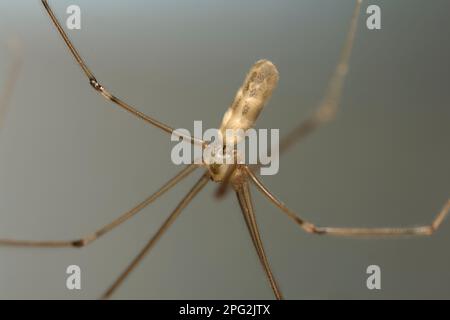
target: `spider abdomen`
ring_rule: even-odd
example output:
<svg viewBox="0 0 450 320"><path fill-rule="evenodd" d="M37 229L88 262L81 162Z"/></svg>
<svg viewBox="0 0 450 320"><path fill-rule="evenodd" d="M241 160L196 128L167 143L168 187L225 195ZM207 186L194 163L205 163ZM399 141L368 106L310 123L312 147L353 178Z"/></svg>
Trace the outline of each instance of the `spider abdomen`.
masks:
<svg viewBox="0 0 450 320"><path fill-rule="evenodd" d="M245 131L253 126L257 119L261 111L271 96L278 82L279 76L278 70L273 63L267 60L258 60L252 67L246 77L243 84L239 89L232 104L224 115L220 129L221 134L225 137L225 131L228 129L236 130L241 129Z"/></svg>
<svg viewBox="0 0 450 320"><path fill-rule="evenodd" d="M236 154L235 162L238 162L239 154L234 152L236 146L245 136L245 131L253 127L261 111L271 96L278 82L279 76L278 70L273 63L267 60L259 60L252 66L245 79L243 84L238 90L233 102L224 115L219 132L222 144L217 147L231 158L235 158L232 154ZM225 177L234 168L228 164L218 163L208 166L212 179L217 182L222 181Z"/></svg>

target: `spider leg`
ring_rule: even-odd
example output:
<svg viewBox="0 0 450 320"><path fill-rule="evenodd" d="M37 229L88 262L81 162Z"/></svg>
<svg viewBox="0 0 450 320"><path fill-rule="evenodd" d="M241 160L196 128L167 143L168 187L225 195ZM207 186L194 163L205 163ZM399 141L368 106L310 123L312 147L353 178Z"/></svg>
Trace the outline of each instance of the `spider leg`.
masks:
<svg viewBox="0 0 450 320"><path fill-rule="evenodd" d="M263 245L260 235L253 206L249 187L247 181L246 181L241 184L235 187L238 200L247 226L257 253L266 275L268 279L272 289L275 296L277 300L283 299L283 297L276 280L271 270Z"/></svg>
<svg viewBox="0 0 450 320"><path fill-rule="evenodd" d="M93 73L86 64L77 50L66 33L50 7L47 0L42 0L43 5L54 25L62 37L65 43L75 59L89 80L90 85L106 99L116 104L120 107L137 117L154 126L170 134L173 133L182 138L193 143L199 144L203 146L205 143L203 140L184 135L178 132L169 126L145 114L118 98L107 90L95 77Z"/></svg>
<svg viewBox="0 0 450 320"><path fill-rule="evenodd" d="M157 242L173 223L183 210L191 201L202 189L207 183L209 179L209 175L207 171L198 181L181 201L170 215L165 221L160 228L128 266L114 282L108 290L103 294L102 299L108 299L116 290L123 282L126 278L137 266L153 247Z"/></svg>
<svg viewBox="0 0 450 320"><path fill-rule="evenodd" d="M289 149L292 145L298 142L307 136L323 124L329 122L334 118L337 111L349 65L349 61L351 54L356 33L358 19L362 0L356 0L355 6L346 40L343 47L339 61L330 80L324 97L312 115L301 123L291 131L280 141L280 153L282 153Z"/></svg>
<svg viewBox="0 0 450 320"><path fill-rule="evenodd" d="M13 239L0 239L0 246L38 247L83 247L93 242L102 236L123 223L138 213L158 198L177 184L184 178L194 171L198 167L195 165L189 165L180 172L165 184L157 191L143 201L108 224L99 229L93 233L76 240L46 241L19 240Z"/></svg>
<svg viewBox="0 0 450 320"><path fill-rule="evenodd" d="M227 195L228 191L230 190L229 186L231 178L233 175L237 167L237 164L235 163L231 165L232 167L225 176L223 180L219 185L220 186L216 189L215 196L215 197L219 199L222 198Z"/></svg>
<svg viewBox="0 0 450 320"><path fill-rule="evenodd" d="M300 218L296 213L292 211L268 190L250 169L246 168L246 171L252 181L261 193L285 213L290 218L308 233L323 235L341 236L348 237L364 237L407 236L428 236L433 234L440 226L450 210L450 199L448 199L445 205L432 222L431 224L417 227L400 227L378 228L363 228L341 227L318 227L311 223Z"/></svg>

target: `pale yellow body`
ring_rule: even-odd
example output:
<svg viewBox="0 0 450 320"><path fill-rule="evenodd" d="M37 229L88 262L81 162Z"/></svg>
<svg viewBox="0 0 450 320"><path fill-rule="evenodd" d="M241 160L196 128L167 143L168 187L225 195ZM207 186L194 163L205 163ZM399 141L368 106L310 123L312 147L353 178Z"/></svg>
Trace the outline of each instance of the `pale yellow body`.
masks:
<svg viewBox="0 0 450 320"><path fill-rule="evenodd" d="M252 67L246 77L243 84L239 89L232 104L225 113L220 128L220 132L224 145L229 144L235 145L238 141L238 137L234 136L232 141L226 141L225 133L227 129L237 130L239 129L246 130L253 127L260 113L265 105L268 101L277 85L279 79L279 75L278 71L273 63L267 60L258 60ZM228 164L223 164L219 165L213 164L208 166L209 170L214 181L222 181L232 166ZM224 150L227 155L234 157L234 147L233 150Z"/></svg>
<svg viewBox="0 0 450 320"><path fill-rule="evenodd" d="M256 121L258 116L270 97L278 82L279 76L278 72L274 64L267 60L258 60L252 67L247 75L243 84L239 89L232 104L224 115L220 129L221 133L224 134L226 129L241 129L246 130L252 127Z"/></svg>

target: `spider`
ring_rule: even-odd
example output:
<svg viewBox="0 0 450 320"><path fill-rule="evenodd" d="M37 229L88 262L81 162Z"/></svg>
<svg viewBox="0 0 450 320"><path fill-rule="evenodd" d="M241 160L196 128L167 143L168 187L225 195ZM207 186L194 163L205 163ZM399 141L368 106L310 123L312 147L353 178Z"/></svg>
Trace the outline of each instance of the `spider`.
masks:
<svg viewBox="0 0 450 320"><path fill-rule="evenodd" d="M240 164L209 165L202 163L188 165L153 194L119 217L93 233L75 240L47 241L39 241L8 239L0 239L0 245L36 247L85 247L137 214L197 169L203 168L204 173L167 218L162 225L127 267L104 293L102 298L110 298L130 274L155 245L191 201L209 181L218 182L217 197L223 197L231 187L236 195L242 214L263 269L276 299L284 298L268 261L260 234L251 195L250 184L252 185L302 229L309 233L320 235L361 237L410 236L429 236L437 230L450 210L450 198L430 225L400 228L362 228L320 227L301 218L274 195L254 172L257 167ZM253 65L222 121L221 129L249 127L253 127L260 112L270 97L278 81L278 72L276 66L268 60L260 60ZM362 0L355 0L355 5L346 39L339 60L330 80L324 97L313 113L289 133L280 143L280 153L284 152L326 123L333 119L337 111L345 79L348 72L349 62L355 37ZM126 110L134 116L170 134L176 131L169 126L143 113L111 93L97 80L69 38L46 0L41 0L52 22L77 63L84 73L93 89L107 100ZM194 144L199 144L204 147L208 145L206 141L184 137Z"/></svg>

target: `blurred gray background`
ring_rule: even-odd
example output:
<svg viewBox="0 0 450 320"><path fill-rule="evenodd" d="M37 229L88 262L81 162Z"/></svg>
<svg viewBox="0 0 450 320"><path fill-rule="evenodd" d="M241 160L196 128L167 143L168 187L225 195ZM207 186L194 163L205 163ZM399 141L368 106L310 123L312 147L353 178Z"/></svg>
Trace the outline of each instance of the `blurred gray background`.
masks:
<svg viewBox="0 0 450 320"><path fill-rule="evenodd" d="M351 67L337 120L313 135L281 159L279 174L262 178L274 193L301 215L322 226L406 226L430 223L450 195L450 92L449 88L450 54L448 19L449 0L420 0L364 1ZM204 127L217 127L250 66L260 58L270 59L278 66L281 78L279 86L257 123L260 128L280 128L282 135L306 117L319 101L335 64L348 27L354 0L289 0L91 1L50 1L57 16L65 22L67 5L78 4L82 11L82 30L68 32L97 77L111 91L148 114L175 127L192 129L194 120L204 120ZM0 2L0 84L11 59L4 46L10 37L19 37L24 45L24 63L5 125L0 134L0 237L40 239L72 239L90 233L148 196L179 170L170 160L171 143L168 135L127 114L95 93L64 45L38 0ZM336 239L305 234L255 190L253 194L262 235L271 264L287 299L321 298L450 298L450 220L431 238L377 240ZM212 198L215 186L211 183L193 202L114 297L163 299L168 298L243 298L272 299L273 296L253 248L234 195L220 202ZM97 298L110 285L160 225L201 172L196 173L129 222L84 249L40 249L0 248L0 298ZM369 31L365 26L367 4L380 4L382 11L382 31ZM82 291L69 291L65 287L67 265L76 264L82 268ZM366 287L366 267L374 263L382 267L382 291L369 291Z"/></svg>

